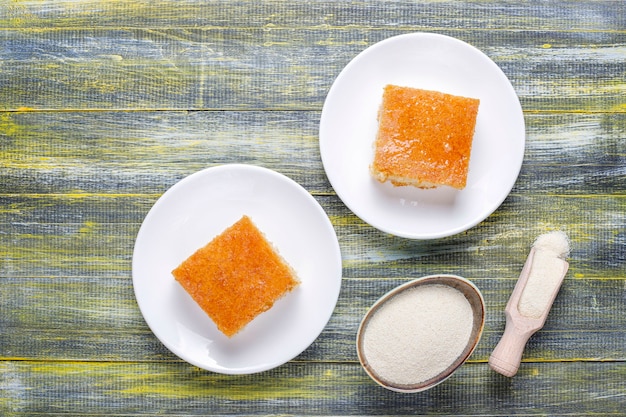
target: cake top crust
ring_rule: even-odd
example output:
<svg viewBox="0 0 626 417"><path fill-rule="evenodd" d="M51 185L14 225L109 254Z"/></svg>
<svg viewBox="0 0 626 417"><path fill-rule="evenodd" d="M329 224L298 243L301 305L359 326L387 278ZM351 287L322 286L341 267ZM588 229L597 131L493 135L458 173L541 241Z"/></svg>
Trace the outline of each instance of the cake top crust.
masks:
<svg viewBox="0 0 626 417"><path fill-rule="evenodd" d="M174 277L215 323L220 331L230 337L237 333L258 315L272 307L275 302L299 284L295 273L249 217L245 216L229 227L203 247L199 249L172 271Z"/></svg>
<svg viewBox="0 0 626 417"><path fill-rule="evenodd" d="M424 188L446 185L459 189L465 188L471 151L479 104L479 99L457 96L435 91L392 85L387 85L384 89L382 102L379 112L379 127L375 145L374 160L371 167L372 174L381 182L388 180L397 185L412 185Z"/></svg>

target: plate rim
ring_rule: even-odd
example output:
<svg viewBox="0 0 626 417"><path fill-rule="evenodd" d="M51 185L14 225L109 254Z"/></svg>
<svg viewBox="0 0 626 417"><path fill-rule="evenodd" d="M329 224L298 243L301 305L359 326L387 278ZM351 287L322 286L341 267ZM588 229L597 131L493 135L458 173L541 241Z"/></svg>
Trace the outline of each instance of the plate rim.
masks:
<svg viewBox="0 0 626 417"><path fill-rule="evenodd" d="M356 55L344 66L330 86L321 111L318 137L322 163L328 179L331 185L344 204L359 218L371 226L383 232L399 237L417 240L426 240L437 239L456 235L474 227L486 219L498 209L510 194L518 179L523 165L526 143L526 129L523 111L519 97L509 79L499 66L488 56L478 48L460 39L439 33L418 31L395 35L381 40L362 50ZM503 187L504 191L489 209L480 212L477 216L450 228L436 232L417 232L398 230L392 227L388 227L372 220L372 216L364 215L363 211L347 198L343 190L336 185L341 181L329 174L328 151L324 150L327 143L324 137L329 129L328 109L340 82L359 62L364 56L374 53L390 44L414 37L419 43L429 38L442 42L449 42L471 51L482 58L502 79L507 87L509 95L515 98L516 115L521 129L521 141L515 142L516 148L516 162L511 172L515 172L510 181Z"/></svg>
<svg viewBox="0 0 626 417"><path fill-rule="evenodd" d="M334 313L340 294L343 277L342 262L342 255L336 231L327 213L316 199L300 184L291 178L274 170L256 164L236 163L227 163L208 167L192 173L182 178L169 187L152 205L144 217L135 238L131 262L131 269L133 293L143 319L155 337L173 354L184 361L201 369L222 374L241 375L258 373L270 370L280 366L292 360L303 352L314 343L327 326ZM332 244L331 252L335 255L327 261L335 264L336 278L327 282L333 283L326 294L334 296L328 306L328 311L324 311L320 316L319 330L309 332L308 337L295 348L295 352L272 361L265 361L256 365L249 365L241 367L212 366L180 351L155 325L150 317L146 315L146 309L144 297L140 293L140 286L139 282L142 278L138 276L139 252L143 236L150 225L149 221L166 201L171 192L179 190L195 179L222 170L243 170L251 173L262 174L281 182L297 191L320 216L321 220L325 223L329 239L325 244Z"/></svg>

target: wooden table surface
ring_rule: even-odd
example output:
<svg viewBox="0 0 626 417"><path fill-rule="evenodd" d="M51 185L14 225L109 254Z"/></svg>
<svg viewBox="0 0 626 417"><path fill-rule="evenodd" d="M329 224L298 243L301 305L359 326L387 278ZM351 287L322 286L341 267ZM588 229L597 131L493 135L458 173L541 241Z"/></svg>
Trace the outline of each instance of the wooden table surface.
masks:
<svg viewBox="0 0 626 417"><path fill-rule="evenodd" d="M223 1L127 0L34 1L1 0L0 15L0 415L414 415L437 414L492 415L624 415L626 411L626 11L622 0L472 1ZM267 167L298 181L323 206L337 232L343 259L343 280L338 304L325 330L307 350L281 367L258 374L238 376L217 374L194 367L171 354L147 328L132 291L131 262L134 240L145 215L161 194L182 178L204 168L229 163L247 163ZM459 235L430 241L409 240L385 234L362 222L338 199L323 170L317 141L321 107L334 78L355 55L382 39L409 32L433 32L452 36L478 47L503 69L521 100L526 124L525 160L517 184L499 209L479 225ZM433 273L456 273L473 281L483 293L488 308L484 334L472 358L447 382L421 394L398 394L380 388L369 379L358 363L354 343L357 326L369 306L384 292L404 282ZM534 237L554 228L566 231L572 240L570 269L544 328L528 342L519 374L508 379L488 369L487 360L505 328L503 311Z"/></svg>

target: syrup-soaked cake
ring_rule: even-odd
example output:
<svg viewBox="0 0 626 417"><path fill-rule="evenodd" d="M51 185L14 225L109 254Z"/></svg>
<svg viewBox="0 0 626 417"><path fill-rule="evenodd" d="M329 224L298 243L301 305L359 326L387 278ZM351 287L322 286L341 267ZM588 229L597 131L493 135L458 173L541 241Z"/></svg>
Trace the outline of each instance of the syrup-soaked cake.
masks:
<svg viewBox="0 0 626 417"><path fill-rule="evenodd" d="M258 315L272 307L276 301L299 284L294 271L285 261L247 215L242 218L193 254L183 262L172 272L175 278L216 324L219 330L229 337L237 333Z"/></svg>
<svg viewBox="0 0 626 417"><path fill-rule="evenodd" d="M387 85L384 89L382 102L378 116L379 126L375 144L374 160L370 168L373 176L380 182L391 181L395 186L410 185L421 188L432 188L445 185L462 190L466 185L471 150L479 104L478 99L452 95L440 92L392 85Z"/></svg>

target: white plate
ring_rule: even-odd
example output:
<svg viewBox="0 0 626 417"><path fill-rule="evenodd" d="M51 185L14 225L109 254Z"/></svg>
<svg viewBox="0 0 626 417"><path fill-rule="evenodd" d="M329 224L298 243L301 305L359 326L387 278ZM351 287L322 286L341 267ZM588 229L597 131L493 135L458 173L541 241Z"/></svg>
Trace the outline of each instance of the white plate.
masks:
<svg viewBox="0 0 626 417"><path fill-rule="evenodd" d="M510 82L498 66L479 50L457 39L442 35L426 33L414 33L391 37L364 50L344 68L331 87L323 107L320 125L320 148L323 164L330 182L340 198L361 219L382 231L407 238L430 239L453 235L471 228L486 218L499 207L511 190L519 174L523 160L525 141L525 128L523 115L519 100ZM447 187L422 191L412 187L393 187L388 183L382 184L370 177L369 166L373 159L373 145L377 130L377 112L381 102L383 86L391 84L432 90L481 99L471 156L466 189L460 191Z"/></svg>
<svg viewBox="0 0 626 417"><path fill-rule="evenodd" d="M134 291L141 311L149 327L167 348L184 360L203 369L229 374L245 374L259 372L279 366L301 353L317 338L326 325L336 305L341 285L341 255L335 231L323 209L307 191L292 180L276 172L256 166L234 164L209 168L186 177L162 195L148 213L139 231L135 244L132 263ZM298 287L277 301L271 309L259 315L240 332L230 338L223 335L213 322L173 278L171 271L190 255L245 214L249 216L295 270L301 282Z"/></svg>

